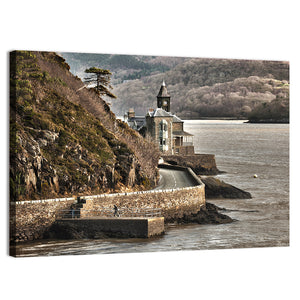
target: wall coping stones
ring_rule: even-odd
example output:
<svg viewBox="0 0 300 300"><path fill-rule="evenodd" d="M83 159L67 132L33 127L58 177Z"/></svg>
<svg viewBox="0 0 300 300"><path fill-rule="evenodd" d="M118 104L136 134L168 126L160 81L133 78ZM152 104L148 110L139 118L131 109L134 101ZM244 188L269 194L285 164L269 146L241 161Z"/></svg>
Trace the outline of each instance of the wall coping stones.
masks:
<svg viewBox="0 0 300 300"><path fill-rule="evenodd" d="M10 205L19 205L28 204L45 203L53 202L70 201L74 201L78 198L76 197L69 197L67 198L61 198L49 199L31 200L30 200L19 201L13 202L11 200Z"/></svg>

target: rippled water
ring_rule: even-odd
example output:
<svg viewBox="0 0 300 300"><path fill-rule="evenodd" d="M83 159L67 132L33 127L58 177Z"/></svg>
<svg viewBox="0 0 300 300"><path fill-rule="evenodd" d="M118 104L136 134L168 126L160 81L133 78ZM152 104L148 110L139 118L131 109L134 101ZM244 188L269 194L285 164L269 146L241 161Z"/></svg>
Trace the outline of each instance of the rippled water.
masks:
<svg viewBox="0 0 300 300"><path fill-rule="evenodd" d="M211 153L215 154L218 168L227 173L218 175L221 180L234 185L251 193L253 198L245 200L228 199L207 201L230 210L225 213L238 221L229 224L215 225L167 225L165 236L148 239L122 239L53 241L31 242L17 246L17 255L22 256L85 254L144 252L184 250L216 249L254 247L288 246L289 242L289 124L247 124L242 121L206 121L185 121L185 130L193 134L196 153ZM252 177L257 174L257 178Z"/></svg>

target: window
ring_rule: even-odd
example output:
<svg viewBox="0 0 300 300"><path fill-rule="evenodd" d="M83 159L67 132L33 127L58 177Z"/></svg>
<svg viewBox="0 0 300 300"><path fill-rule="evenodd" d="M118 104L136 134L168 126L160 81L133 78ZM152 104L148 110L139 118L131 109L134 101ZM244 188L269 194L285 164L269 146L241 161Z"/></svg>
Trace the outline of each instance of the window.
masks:
<svg viewBox="0 0 300 300"><path fill-rule="evenodd" d="M166 139L160 138L160 144L161 146L166 145Z"/></svg>
<svg viewBox="0 0 300 300"><path fill-rule="evenodd" d="M164 120L162 120L159 125L160 131L167 131L168 130L168 126L166 121Z"/></svg>

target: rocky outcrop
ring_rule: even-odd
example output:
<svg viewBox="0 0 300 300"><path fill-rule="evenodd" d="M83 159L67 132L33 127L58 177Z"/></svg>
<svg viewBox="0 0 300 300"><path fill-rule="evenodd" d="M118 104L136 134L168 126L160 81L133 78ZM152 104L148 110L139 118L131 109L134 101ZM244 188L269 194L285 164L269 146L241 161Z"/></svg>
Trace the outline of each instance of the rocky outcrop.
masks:
<svg viewBox="0 0 300 300"><path fill-rule="evenodd" d="M213 177L200 176L201 180L205 185L205 196L207 199L212 198L222 198L241 199L248 199L252 198L251 194L238 188L233 186Z"/></svg>
<svg viewBox="0 0 300 300"><path fill-rule="evenodd" d="M234 221L233 219L226 215L219 213L220 208L215 205L210 203L206 203L206 204L202 206L198 212L194 214L185 215L181 218L177 218L169 219L170 224L171 223L176 223L181 224L188 223L209 224L221 224L230 223Z"/></svg>
<svg viewBox="0 0 300 300"><path fill-rule="evenodd" d="M158 176L157 165L159 153L150 141L144 139L122 122L110 111L110 107L95 91L83 88L83 83L69 72L69 68L63 59L54 53L44 52L15 51L11 53L10 88L10 196L12 201L35 199L43 199L93 193L96 194L115 191L134 190L142 190L154 186Z"/></svg>
<svg viewBox="0 0 300 300"><path fill-rule="evenodd" d="M59 163L48 154L46 148L55 148L56 139L55 133L45 132L52 139L47 139L35 138L24 131L18 133L18 138L20 142L20 150L16 154L11 172L11 178L16 178L14 196L19 199L43 199L73 194L80 194L91 192L105 192L124 187L130 188L136 185L141 184L143 177L140 170L140 166L134 155L130 152L120 155L116 152L115 159L115 163L111 163L106 165L97 163L93 156L80 144L66 144L65 148L58 157ZM46 135L41 129L37 135ZM63 167L59 164L65 164Z"/></svg>

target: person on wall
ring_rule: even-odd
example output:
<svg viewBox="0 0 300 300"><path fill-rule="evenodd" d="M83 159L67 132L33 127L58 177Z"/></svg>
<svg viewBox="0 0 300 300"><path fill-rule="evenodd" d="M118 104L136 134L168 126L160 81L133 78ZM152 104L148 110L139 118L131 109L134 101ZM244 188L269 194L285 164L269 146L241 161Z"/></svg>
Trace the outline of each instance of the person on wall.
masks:
<svg viewBox="0 0 300 300"><path fill-rule="evenodd" d="M118 207L115 205L114 206L114 217L119 217Z"/></svg>

